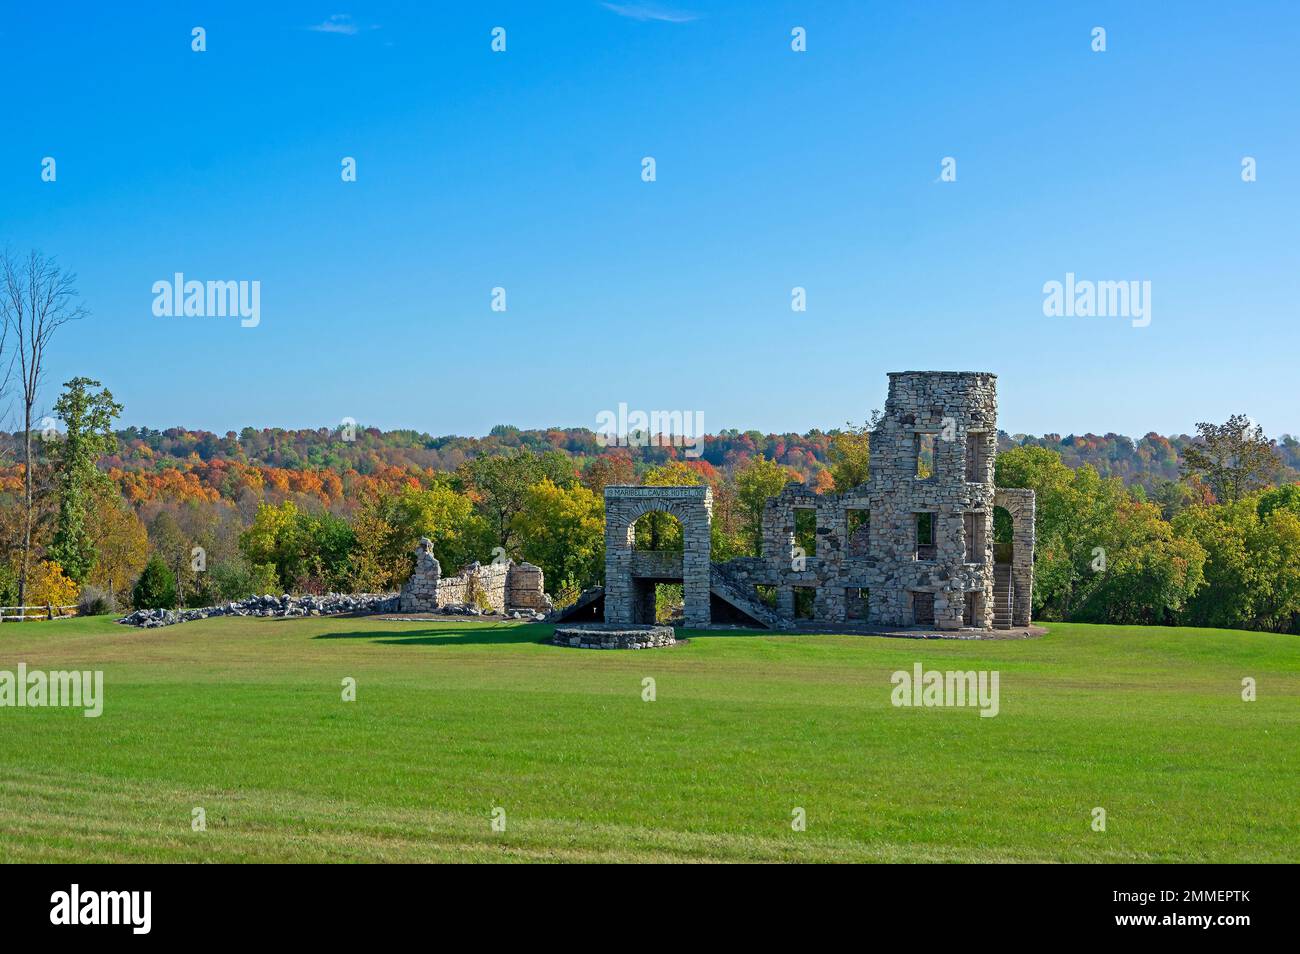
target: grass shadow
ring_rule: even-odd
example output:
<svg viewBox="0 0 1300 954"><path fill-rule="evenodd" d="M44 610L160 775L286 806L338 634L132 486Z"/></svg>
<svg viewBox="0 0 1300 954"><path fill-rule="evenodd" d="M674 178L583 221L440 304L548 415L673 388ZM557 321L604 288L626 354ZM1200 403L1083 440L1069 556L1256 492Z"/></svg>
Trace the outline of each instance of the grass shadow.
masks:
<svg viewBox="0 0 1300 954"><path fill-rule="evenodd" d="M464 646L473 645L500 645L548 642L553 629L551 625L533 624L504 626L472 624L461 626L444 626L406 631L366 631L325 633L312 637L319 640L334 639L365 639L375 643L390 645Z"/></svg>
<svg viewBox="0 0 1300 954"><path fill-rule="evenodd" d="M728 638L743 637L762 637L804 635L796 631L782 631L758 628L714 629L703 629L681 628L677 630L679 640L683 638L692 640L724 637Z"/></svg>

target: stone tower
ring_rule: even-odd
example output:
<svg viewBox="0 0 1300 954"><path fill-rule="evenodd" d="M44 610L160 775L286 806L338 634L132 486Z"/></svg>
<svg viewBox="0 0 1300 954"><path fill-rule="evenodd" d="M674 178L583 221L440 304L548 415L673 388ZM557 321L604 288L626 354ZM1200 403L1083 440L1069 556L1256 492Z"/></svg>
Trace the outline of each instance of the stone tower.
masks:
<svg viewBox="0 0 1300 954"><path fill-rule="evenodd" d="M871 467L867 481L840 494L819 494L797 481L766 502L762 515L762 555L710 564L711 499L706 487L672 488L606 487L606 621L648 621L654 581L682 580L685 586L687 623L694 626L709 622L714 609L732 608L757 625L841 624L983 630L1029 625L1032 599L1034 531L1034 491L994 487L997 428L996 375L986 372L906 372L891 373L883 416L871 436ZM631 547L632 522L653 509L675 514L684 525L685 554L640 553ZM1004 507L1012 538L995 544L995 511Z"/></svg>

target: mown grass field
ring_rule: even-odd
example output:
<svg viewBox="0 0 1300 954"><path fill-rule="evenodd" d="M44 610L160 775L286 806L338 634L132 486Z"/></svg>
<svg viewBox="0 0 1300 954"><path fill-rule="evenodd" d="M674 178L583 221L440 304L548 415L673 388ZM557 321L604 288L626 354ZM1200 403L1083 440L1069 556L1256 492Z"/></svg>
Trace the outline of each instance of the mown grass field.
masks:
<svg viewBox="0 0 1300 954"><path fill-rule="evenodd" d="M692 634L689 644L658 651L600 652L551 647L541 625L391 622L362 619L219 619L141 632L100 619L0 626L0 669L103 669L106 703L98 720L71 709L0 708L0 861L383 861L473 860L840 861L1294 861L1300 859L1300 641L1292 637L1228 631L1053 625L1045 638L1018 641L929 642L856 636ZM981 719L975 709L893 708L890 675L919 661L928 669L999 670L1001 714ZM1259 701L1242 702L1241 681L1256 678ZM357 679L357 701L341 701L343 677ZM1091 811L1106 808L1107 831L1093 832ZM642 679L656 679L657 700L642 701ZM192 831L193 808L205 808L207 831ZM791 830L794 808L806 810L806 831ZM506 831L491 830L496 807L505 809Z"/></svg>

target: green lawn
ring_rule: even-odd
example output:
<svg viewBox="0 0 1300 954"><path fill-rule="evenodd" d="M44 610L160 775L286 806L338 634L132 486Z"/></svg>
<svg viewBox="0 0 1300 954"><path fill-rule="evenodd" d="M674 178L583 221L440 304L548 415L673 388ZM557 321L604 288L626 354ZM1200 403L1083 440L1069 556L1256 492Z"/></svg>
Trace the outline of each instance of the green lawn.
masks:
<svg viewBox="0 0 1300 954"><path fill-rule="evenodd" d="M0 861L824 860L843 861L1294 861L1300 859L1300 639L1229 631L1054 624L1045 638L1018 641L932 642L853 636L692 634L689 644L655 651L600 652L551 647L542 625L386 622L351 619L221 619L137 631L101 619L0 626L0 669L103 669L107 703L98 720L71 709L0 708ZM929 669L999 670L1001 714L981 719L975 709L893 708L889 674L917 662ZM1242 702L1241 681L1256 678L1259 701ZM357 679L357 702L341 701L343 677ZM642 678L656 679L657 701L642 701ZM1107 831L1092 831L1091 811L1106 808ZM207 831L191 830L193 808L206 809ZM794 808L806 811L806 831L791 830ZM506 831L490 827L495 807L505 809Z"/></svg>

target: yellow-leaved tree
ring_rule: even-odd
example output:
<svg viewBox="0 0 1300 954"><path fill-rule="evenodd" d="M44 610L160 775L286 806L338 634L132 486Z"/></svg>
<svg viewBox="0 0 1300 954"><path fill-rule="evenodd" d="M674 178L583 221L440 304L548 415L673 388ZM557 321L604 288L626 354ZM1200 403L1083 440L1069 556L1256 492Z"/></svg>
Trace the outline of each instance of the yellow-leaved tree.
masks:
<svg viewBox="0 0 1300 954"><path fill-rule="evenodd" d="M32 567L29 576L26 594L27 605L41 607L52 606L57 616L60 607L75 605L80 592L77 584L65 575L63 570L56 562L45 560Z"/></svg>

